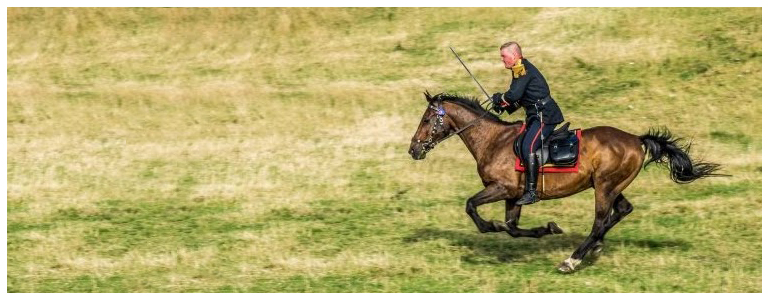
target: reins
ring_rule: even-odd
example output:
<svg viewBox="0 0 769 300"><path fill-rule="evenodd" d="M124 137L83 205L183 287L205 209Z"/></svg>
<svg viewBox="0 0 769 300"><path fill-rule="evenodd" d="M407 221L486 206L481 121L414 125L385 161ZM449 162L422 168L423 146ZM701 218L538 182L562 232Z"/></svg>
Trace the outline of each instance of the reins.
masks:
<svg viewBox="0 0 769 300"><path fill-rule="evenodd" d="M437 132L436 125L439 123L434 123L432 131L430 136L430 140L425 142L425 148L432 149L436 145L441 142L453 136L453 135L457 135L474 125L492 111L487 109L486 108L485 112L461 128L455 131L451 131L449 134L442 138L435 141L433 141L433 134ZM443 125L443 115L445 115L445 111L441 106L432 108L438 112L436 115L441 125ZM481 105L482 106L488 102L484 101ZM443 114L440 115L440 110L443 110Z"/></svg>

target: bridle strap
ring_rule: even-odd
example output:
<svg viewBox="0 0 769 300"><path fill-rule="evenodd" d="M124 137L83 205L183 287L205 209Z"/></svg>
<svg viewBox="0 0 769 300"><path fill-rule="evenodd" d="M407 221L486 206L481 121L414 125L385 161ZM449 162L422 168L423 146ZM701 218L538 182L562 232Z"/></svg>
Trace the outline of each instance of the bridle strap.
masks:
<svg viewBox="0 0 769 300"><path fill-rule="evenodd" d="M453 131L446 136L434 142L433 145L436 145L444 140L448 139L454 135L458 135L459 134L470 127L474 125L480 120L492 111L490 110L486 110L486 112L456 131ZM486 103L485 100L484 103Z"/></svg>

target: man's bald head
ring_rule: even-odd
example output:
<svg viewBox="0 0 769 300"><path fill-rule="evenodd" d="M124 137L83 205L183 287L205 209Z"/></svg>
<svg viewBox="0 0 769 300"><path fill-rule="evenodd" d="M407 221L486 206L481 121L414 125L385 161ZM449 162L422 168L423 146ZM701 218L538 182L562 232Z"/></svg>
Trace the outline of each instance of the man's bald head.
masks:
<svg viewBox="0 0 769 300"><path fill-rule="evenodd" d="M513 56L518 57L522 57L522 51L519 44L514 41L510 41L512 42L507 42L501 45L500 47L500 51L509 51Z"/></svg>

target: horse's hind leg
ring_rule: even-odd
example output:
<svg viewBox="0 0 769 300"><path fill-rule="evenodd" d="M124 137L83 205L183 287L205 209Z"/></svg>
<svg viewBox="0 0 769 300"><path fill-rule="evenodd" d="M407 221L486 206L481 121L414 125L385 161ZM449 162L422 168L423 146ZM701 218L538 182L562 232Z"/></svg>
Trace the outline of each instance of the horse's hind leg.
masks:
<svg viewBox="0 0 769 300"><path fill-rule="evenodd" d="M631 203L620 193L616 198L613 205L613 210L610 219L609 224L604 228L600 234L595 246L591 250L592 253L599 253L602 249L604 236L608 231L626 216L633 211L633 207Z"/></svg>
<svg viewBox="0 0 769 300"><path fill-rule="evenodd" d="M559 226L554 222L549 222L546 227L540 227L529 229L522 229L517 226L519 219L522 206L514 204L518 199L507 199L506 202L506 217L505 215L507 231L512 237L528 237L539 238L545 235L554 234L559 234L564 233Z"/></svg>
<svg viewBox="0 0 769 300"><path fill-rule="evenodd" d="M591 233L587 238L570 257L560 264L559 269L564 272L572 272L588 252L598 253L602 250L603 244L603 238L608 231L633 210L633 206L620 192L630 184L635 175L625 179L622 183L610 189L610 184L605 183L595 187L595 215L594 224Z"/></svg>
<svg viewBox="0 0 769 300"><path fill-rule="evenodd" d="M573 254L559 265L558 269L563 272L570 272L575 270L576 266L580 264L585 255L592 249L595 248L597 242L599 242L611 221L611 212L614 200L617 196L617 194L612 193L611 189L596 187L595 198L595 217L593 226L591 232L584 242L581 244Z"/></svg>

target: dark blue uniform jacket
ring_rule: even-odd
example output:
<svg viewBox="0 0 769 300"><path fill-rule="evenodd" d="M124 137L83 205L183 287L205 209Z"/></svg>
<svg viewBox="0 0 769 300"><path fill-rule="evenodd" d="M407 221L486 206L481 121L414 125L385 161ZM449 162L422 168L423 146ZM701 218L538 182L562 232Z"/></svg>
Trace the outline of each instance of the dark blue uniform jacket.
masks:
<svg viewBox="0 0 769 300"><path fill-rule="evenodd" d="M525 108L527 120L537 115L537 109L534 105L536 101L550 96L550 92L549 87L544 77L537 68L526 59L521 59L527 74L513 79L510 85L510 89L504 93L504 99L511 104L519 100L521 105ZM545 124L556 124L564 121L561 111L553 98L543 106L537 105L542 115ZM512 113L512 106L508 106L508 113Z"/></svg>

